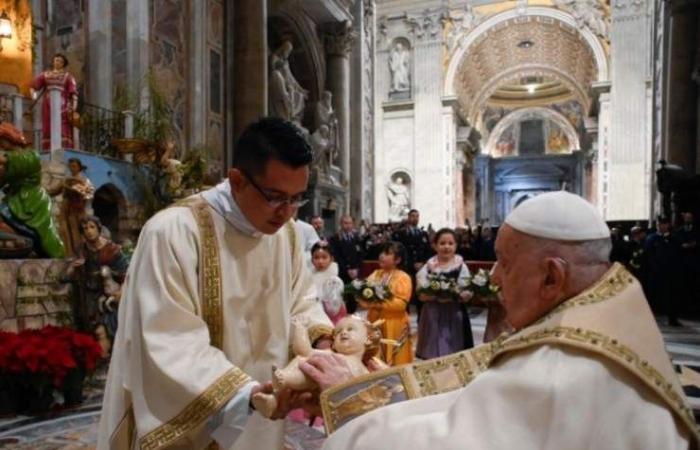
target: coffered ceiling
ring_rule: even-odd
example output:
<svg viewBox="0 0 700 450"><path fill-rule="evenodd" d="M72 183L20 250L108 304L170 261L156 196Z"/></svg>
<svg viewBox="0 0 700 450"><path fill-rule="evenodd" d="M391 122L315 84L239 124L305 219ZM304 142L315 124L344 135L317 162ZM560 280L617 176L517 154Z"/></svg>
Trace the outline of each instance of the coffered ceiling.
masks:
<svg viewBox="0 0 700 450"><path fill-rule="evenodd" d="M584 105L588 104L588 91L590 84L598 77L593 53L577 30L553 18L537 16L524 16L499 23L479 36L468 49L459 67L456 89L461 106L472 121L484 103L535 102L539 101L543 103L572 95ZM528 83L527 80L542 80L541 84L537 82Z"/></svg>

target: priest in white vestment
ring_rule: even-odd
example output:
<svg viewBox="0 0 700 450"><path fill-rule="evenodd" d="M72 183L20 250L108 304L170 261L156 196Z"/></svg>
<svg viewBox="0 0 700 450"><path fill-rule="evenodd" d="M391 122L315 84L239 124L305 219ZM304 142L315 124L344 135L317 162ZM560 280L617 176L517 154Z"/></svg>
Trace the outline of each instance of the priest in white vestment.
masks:
<svg viewBox="0 0 700 450"><path fill-rule="evenodd" d="M295 317L306 323L312 342L329 337L332 325L315 299L315 293L291 216L304 201L312 152L294 124L278 119L262 119L247 128L236 144L230 178L214 188L155 215L143 229L130 266L119 311L119 323L108 378L99 433L98 449L283 449L283 421L269 421L251 410L249 399L253 392L271 389L259 383L270 379L272 366L284 366L289 360L290 321ZM294 407L285 398L282 404L287 408ZM279 410L280 418L287 410Z"/></svg>
<svg viewBox="0 0 700 450"><path fill-rule="evenodd" d="M610 244L608 228L593 205L573 194L558 192L543 194L519 205L506 219L496 241L497 264L492 281L499 285L508 320L516 331L468 351L375 373L337 385L348 377L331 354L313 358L301 368L325 387L320 400L329 435L324 449L494 449L513 450L638 449L661 450L699 448L696 423L665 349L663 340L638 282L621 265L608 263Z"/></svg>

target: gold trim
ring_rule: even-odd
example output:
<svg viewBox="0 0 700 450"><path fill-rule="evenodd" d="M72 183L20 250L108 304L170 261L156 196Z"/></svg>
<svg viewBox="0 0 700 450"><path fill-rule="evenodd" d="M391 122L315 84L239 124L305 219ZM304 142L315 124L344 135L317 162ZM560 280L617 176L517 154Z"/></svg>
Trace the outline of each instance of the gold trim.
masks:
<svg viewBox="0 0 700 450"><path fill-rule="evenodd" d="M609 270L601 279L589 288L570 299L563 302L530 326L533 326L542 323L554 315L573 307L599 303L610 299L618 295L634 282L633 276L620 264L615 264Z"/></svg>
<svg viewBox="0 0 700 450"><path fill-rule="evenodd" d="M135 420L133 409L133 405L130 405L127 409L112 433L109 440L110 448L121 449L132 449L135 438L136 429Z"/></svg>
<svg viewBox="0 0 700 450"><path fill-rule="evenodd" d="M190 202L189 206L194 216L200 231L201 252L200 257L200 269L199 273L201 294L202 316L209 329L211 345L222 350L223 342L222 286L222 279L218 244L215 232L215 227L208 204L200 197Z"/></svg>
<svg viewBox="0 0 700 450"><path fill-rule="evenodd" d="M201 394L187 405L177 416L145 435L139 440L140 448L144 450L155 450L167 447L194 429L232 398L241 387L250 381L250 377L237 368L232 368L217 379Z"/></svg>
<svg viewBox="0 0 700 450"><path fill-rule="evenodd" d="M646 361L640 358L638 354L618 341L598 332L570 327L553 327L535 331L531 333L509 339L495 345L492 363L499 357L509 352L544 344L564 345L584 349L605 356L610 360L614 361L636 376L661 397L687 426L696 434L696 426L692 411L685 402L685 397L681 395L673 388L673 384L667 381L660 372Z"/></svg>

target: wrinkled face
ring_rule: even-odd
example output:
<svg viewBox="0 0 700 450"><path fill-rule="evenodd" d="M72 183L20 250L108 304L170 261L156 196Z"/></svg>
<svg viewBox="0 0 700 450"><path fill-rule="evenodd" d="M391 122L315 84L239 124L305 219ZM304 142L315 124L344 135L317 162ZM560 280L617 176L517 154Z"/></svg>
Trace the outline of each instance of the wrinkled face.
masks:
<svg viewBox="0 0 700 450"><path fill-rule="evenodd" d="M354 222L352 218L347 216L341 218L341 222L340 223L342 231L346 232L350 232L353 231L354 227Z"/></svg>
<svg viewBox="0 0 700 450"><path fill-rule="evenodd" d="M330 265L332 261L332 258L329 252L325 249L320 248L315 251L312 256L312 262L315 268L319 271L325 271Z"/></svg>
<svg viewBox="0 0 700 450"><path fill-rule="evenodd" d="M408 214L407 223L412 226L418 226L420 218L420 213L415 211Z"/></svg>
<svg viewBox="0 0 700 450"><path fill-rule="evenodd" d="M365 347L368 341L368 336L366 327L361 319L351 316L347 316L338 322L334 329L334 336L333 349L337 352L343 354L351 354L364 353Z"/></svg>
<svg viewBox="0 0 700 450"><path fill-rule="evenodd" d="M89 242L93 242L98 239L100 235L100 231L97 225L91 221L84 224L83 229L83 235L85 239Z"/></svg>
<svg viewBox="0 0 700 450"><path fill-rule="evenodd" d="M298 208L288 203L284 203L278 207L271 207L267 200L288 199L302 194L306 191L309 175L308 165L295 168L273 159L268 161L262 174L256 175L251 174L252 181L238 169L234 168L230 169L229 176L232 192L237 203L244 215L256 229L265 234L274 234L291 218Z"/></svg>
<svg viewBox="0 0 700 450"><path fill-rule="evenodd" d="M396 268L400 262L400 258L396 256L393 252L382 252L379 256L379 265L381 269L386 270L392 270Z"/></svg>
<svg viewBox="0 0 700 450"><path fill-rule="evenodd" d="M523 328L536 320L544 314L550 306L540 301L540 291L545 274L543 270L542 260L528 240L526 235L518 232L506 224L502 226L495 243L497 262L492 275L492 282L500 287L503 304L507 314L507 321L517 330Z"/></svg>
<svg viewBox="0 0 700 450"><path fill-rule="evenodd" d="M311 224L317 232L322 232L324 223L322 218L318 217L313 217L315 218L311 219Z"/></svg>
<svg viewBox="0 0 700 450"><path fill-rule="evenodd" d="M446 258L450 258L455 255L456 247L456 243L454 237L451 233L448 232L441 234L436 243L436 250L439 256Z"/></svg>

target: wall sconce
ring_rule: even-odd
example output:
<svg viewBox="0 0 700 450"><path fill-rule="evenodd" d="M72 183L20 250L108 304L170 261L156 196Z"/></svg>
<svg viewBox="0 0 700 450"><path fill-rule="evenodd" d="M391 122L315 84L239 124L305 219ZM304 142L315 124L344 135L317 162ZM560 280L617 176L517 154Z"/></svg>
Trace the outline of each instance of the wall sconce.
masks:
<svg viewBox="0 0 700 450"><path fill-rule="evenodd" d="M0 16L0 53L3 49L2 44L2 39L8 39L12 38L12 24L10 19L5 10Z"/></svg>

